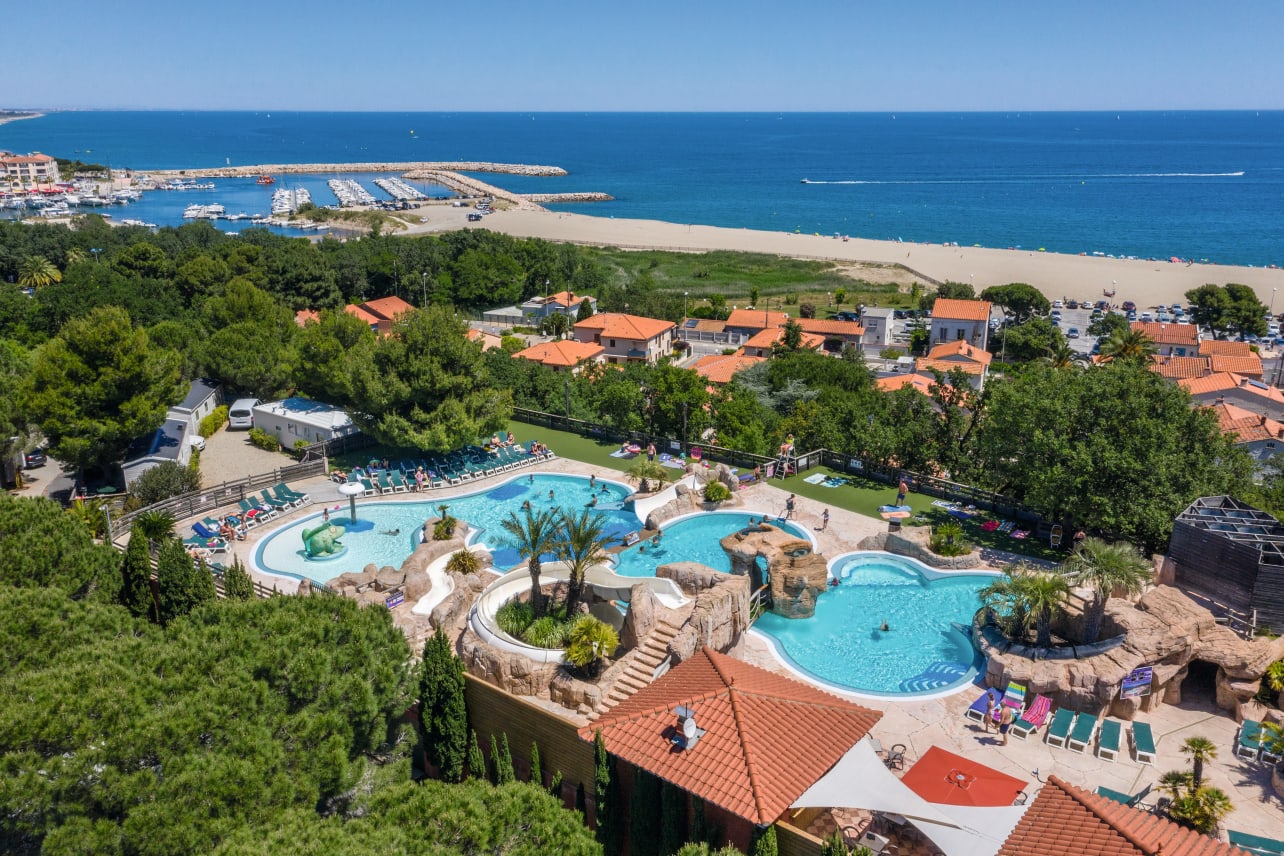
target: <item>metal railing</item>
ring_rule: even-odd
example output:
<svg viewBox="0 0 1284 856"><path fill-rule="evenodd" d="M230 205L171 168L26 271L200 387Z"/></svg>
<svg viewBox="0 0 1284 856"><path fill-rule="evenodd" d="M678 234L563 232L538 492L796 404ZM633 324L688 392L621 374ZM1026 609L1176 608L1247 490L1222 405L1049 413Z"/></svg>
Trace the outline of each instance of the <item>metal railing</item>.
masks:
<svg viewBox="0 0 1284 856"><path fill-rule="evenodd" d="M1181 592L1193 600L1212 614L1216 623L1224 625L1246 640L1250 640L1257 635L1259 629L1257 609L1253 609L1248 613L1196 590L1182 586Z"/></svg>

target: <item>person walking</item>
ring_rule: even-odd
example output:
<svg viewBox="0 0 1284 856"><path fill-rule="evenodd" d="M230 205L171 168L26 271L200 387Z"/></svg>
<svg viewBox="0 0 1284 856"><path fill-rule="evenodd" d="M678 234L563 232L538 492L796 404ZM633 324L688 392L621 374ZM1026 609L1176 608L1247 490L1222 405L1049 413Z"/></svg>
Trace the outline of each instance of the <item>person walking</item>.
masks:
<svg viewBox="0 0 1284 856"><path fill-rule="evenodd" d="M829 520L829 509L825 508L823 511L821 517L821 525L818 530L822 532L826 531Z"/></svg>
<svg viewBox="0 0 1284 856"><path fill-rule="evenodd" d="M983 724L987 733L994 729L995 723L994 713L995 703L994 695L991 693L987 693L986 707Z"/></svg>
<svg viewBox="0 0 1284 856"><path fill-rule="evenodd" d="M903 506L909 489L906 479L902 476L899 482L897 495L895 504L898 506Z"/></svg>
<svg viewBox="0 0 1284 856"><path fill-rule="evenodd" d="M649 443L646 449L646 453L648 462L653 462L655 458L656 452L656 448L654 443Z"/></svg>
<svg viewBox="0 0 1284 856"><path fill-rule="evenodd" d="M1008 736L1014 717L1013 708L1004 705L1000 714L999 727L999 731L1002 736L1001 745L1007 746L1008 740Z"/></svg>
<svg viewBox="0 0 1284 856"><path fill-rule="evenodd" d="M796 507L796 499L795 494L791 493L786 501L785 512L784 518L788 520L794 518Z"/></svg>

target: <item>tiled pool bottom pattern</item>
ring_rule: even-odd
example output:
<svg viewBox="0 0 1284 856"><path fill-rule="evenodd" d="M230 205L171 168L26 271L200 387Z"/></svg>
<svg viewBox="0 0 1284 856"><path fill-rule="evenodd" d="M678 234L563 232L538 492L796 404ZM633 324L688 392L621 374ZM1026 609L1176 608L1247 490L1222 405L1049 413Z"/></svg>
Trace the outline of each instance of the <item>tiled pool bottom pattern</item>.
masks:
<svg viewBox="0 0 1284 856"><path fill-rule="evenodd" d="M796 669L839 688L877 695L921 695L940 692L973 680L981 660L964 630L980 605L978 593L994 576L980 573L956 573L937 579L927 579L909 562L888 554L857 555L836 563L833 570L840 583L819 597L814 618L796 621L765 613L753 627L771 638L778 653Z"/></svg>

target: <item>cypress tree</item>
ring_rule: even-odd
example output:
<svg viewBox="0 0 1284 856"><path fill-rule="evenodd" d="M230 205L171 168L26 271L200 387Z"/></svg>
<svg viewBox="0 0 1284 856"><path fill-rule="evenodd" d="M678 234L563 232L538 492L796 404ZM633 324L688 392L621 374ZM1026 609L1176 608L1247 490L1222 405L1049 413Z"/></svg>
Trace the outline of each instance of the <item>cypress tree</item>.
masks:
<svg viewBox="0 0 1284 856"><path fill-rule="evenodd" d="M253 581L238 557L224 572L224 596L229 600L247 601L254 598L254 588Z"/></svg>
<svg viewBox="0 0 1284 856"><path fill-rule="evenodd" d="M843 838L841 831L835 830L833 834L826 842L821 852L821 856L850 856L850 852L847 847Z"/></svg>
<svg viewBox="0 0 1284 856"><path fill-rule="evenodd" d="M691 809L688 836L688 841L694 843L709 842L704 802L700 797L691 796Z"/></svg>
<svg viewBox="0 0 1284 856"><path fill-rule="evenodd" d="M437 767L442 780L455 784L463 779L467 746L467 715L464 693L465 685L463 664L454 653L446 636L440 628L425 644L419 682L420 715L420 732L427 760Z"/></svg>
<svg viewBox="0 0 1284 856"><path fill-rule="evenodd" d="M756 827L750 847L750 856L778 856L778 848L776 832L774 826Z"/></svg>
<svg viewBox="0 0 1284 856"><path fill-rule="evenodd" d="M216 599L212 576L203 561L198 564L187 553L182 542L175 538L170 538L162 545L158 559L157 572L159 595L159 619L162 624L166 624L202 605Z"/></svg>
<svg viewBox="0 0 1284 856"><path fill-rule="evenodd" d="M660 810L659 853L663 856L672 856L685 844L687 828L687 801L685 792L666 781L662 781L660 789Z"/></svg>
<svg viewBox="0 0 1284 856"><path fill-rule="evenodd" d="M155 617L155 605L150 582L151 569L148 539L136 522L131 529L130 539L121 563L122 586L120 592L120 604L137 617Z"/></svg>
<svg viewBox="0 0 1284 856"><path fill-rule="evenodd" d="M497 762L497 768L496 772L497 784L502 785L512 783L516 780L508 739L506 732L501 735L500 744L500 753Z"/></svg>
<svg viewBox="0 0 1284 856"><path fill-rule="evenodd" d="M629 813L629 836L631 856L659 856L660 794L660 780L641 768L635 768L634 773Z"/></svg>
<svg viewBox="0 0 1284 856"><path fill-rule="evenodd" d="M492 784L500 784L500 779L499 764L500 766L499 749L497 739L493 733L490 735L490 754L489 777Z"/></svg>
<svg viewBox="0 0 1284 856"><path fill-rule="evenodd" d="M479 744L476 732L472 730L468 750L468 773L470 778L477 779L482 779L486 778L486 765L485 758Z"/></svg>
<svg viewBox="0 0 1284 856"><path fill-rule="evenodd" d="M530 772L529 781L534 784L541 787L543 786L543 781L540 756L537 742L533 741L530 754Z"/></svg>

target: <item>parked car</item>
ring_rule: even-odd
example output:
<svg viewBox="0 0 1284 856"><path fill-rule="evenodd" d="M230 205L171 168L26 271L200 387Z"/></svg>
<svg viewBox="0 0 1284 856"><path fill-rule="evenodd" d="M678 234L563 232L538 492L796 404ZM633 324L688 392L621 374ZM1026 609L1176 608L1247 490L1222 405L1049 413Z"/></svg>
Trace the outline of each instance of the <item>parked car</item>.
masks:
<svg viewBox="0 0 1284 856"><path fill-rule="evenodd" d="M1125 301L1121 304L1121 308L1126 312L1136 311L1136 304L1132 301Z"/></svg>
<svg viewBox="0 0 1284 856"><path fill-rule="evenodd" d="M835 313L834 318L835 320L852 322L856 322L860 320L860 313L849 311L842 311Z"/></svg>
<svg viewBox="0 0 1284 856"><path fill-rule="evenodd" d="M1058 299L1053 302L1052 306L1056 309L1060 309L1065 307L1064 301Z"/></svg>
<svg viewBox="0 0 1284 856"><path fill-rule="evenodd" d="M1050 318L1054 321L1060 321L1062 317L1062 313L1058 310L1054 310L1050 314Z"/></svg>
<svg viewBox="0 0 1284 856"><path fill-rule="evenodd" d="M44 466L47 462L47 456L45 450L38 448L24 454L24 468L29 469Z"/></svg>
<svg viewBox="0 0 1284 856"><path fill-rule="evenodd" d="M1080 337L1080 330L1076 327L1070 327L1067 332L1066 335L1068 339L1076 339Z"/></svg>
<svg viewBox="0 0 1284 856"><path fill-rule="evenodd" d="M254 428L253 408L260 404L260 400L252 398L243 398L235 401L229 410L229 416L228 429L243 429L248 430Z"/></svg>
<svg viewBox="0 0 1284 856"><path fill-rule="evenodd" d="M1079 309L1079 302L1074 299L1070 299L1065 302L1065 308L1072 309Z"/></svg>
<svg viewBox="0 0 1284 856"><path fill-rule="evenodd" d="M198 434L190 438L189 443L191 448L197 451L204 451L206 447L206 439Z"/></svg>
<svg viewBox="0 0 1284 856"><path fill-rule="evenodd" d="M1135 310L1128 310L1126 314L1126 320L1130 322L1134 322L1138 320L1137 314Z"/></svg>
<svg viewBox="0 0 1284 856"><path fill-rule="evenodd" d="M467 220L471 222L476 222L482 220L482 214L478 213L469 213L467 216Z"/></svg>

